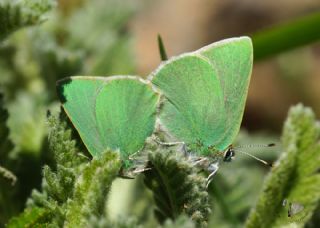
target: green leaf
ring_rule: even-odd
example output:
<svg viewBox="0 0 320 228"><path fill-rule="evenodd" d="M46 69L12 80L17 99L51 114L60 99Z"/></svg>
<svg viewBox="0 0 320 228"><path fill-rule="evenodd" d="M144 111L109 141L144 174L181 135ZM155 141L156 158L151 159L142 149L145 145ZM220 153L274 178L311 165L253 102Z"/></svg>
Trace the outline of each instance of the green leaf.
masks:
<svg viewBox="0 0 320 228"><path fill-rule="evenodd" d="M0 91L0 150L0 208L0 226L4 223L14 214L19 210L20 204L16 200L16 195L15 188L9 184L8 179L13 184L16 180L16 176L8 169L12 169L12 160L10 156L10 152L12 152L14 145L9 138L9 129L7 126L7 122L9 115L7 110L5 106L4 95ZM6 179L2 178L6 176Z"/></svg>
<svg viewBox="0 0 320 228"><path fill-rule="evenodd" d="M8 112L6 108L4 106L4 97L2 93L0 91L0 140L1 138L0 147L0 158L1 158L0 162L0 177L1 175L9 180L14 184L15 183L17 178L16 177L11 171L2 166L1 165L5 165L8 161L7 160L9 157L9 153L13 148L13 144L9 138L9 129L7 126Z"/></svg>
<svg viewBox="0 0 320 228"><path fill-rule="evenodd" d="M104 217L99 218L95 217L93 217L90 219L88 228L143 228L144 226L139 225L136 218L128 217L129 216L124 216L119 218L118 217L117 221L110 221L108 218Z"/></svg>
<svg viewBox="0 0 320 228"><path fill-rule="evenodd" d="M18 153L24 153L31 156L35 159L39 159L44 138L46 137L47 131L46 133L45 116L44 97L36 96L26 92L21 92L16 94L16 99L8 106L10 114L10 118L8 124L11 130L11 137L17 148Z"/></svg>
<svg viewBox="0 0 320 228"><path fill-rule="evenodd" d="M11 228L23 227L24 228L38 228L43 227L43 228L47 227L48 223L47 223L50 219L51 215L49 211L45 209L41 208L33 207L35 208L29 208L24 211L21 215L10 220L6 227Z"/></svg>
<svg viewBox="0 0 320 228"><path fill-rule="evenodd" d="M105 1L87 1L82 3L83 7L77 9L73 15L69 19L67 23L67 30L69 34L67 45L77 52L81 51L86 57L86 62L83 61L84 69L81 74L88 75L120 75L132 74L134 71L134 62L135 57L132 51L130 33L127 28L127 23L141 5L136 1L128 1L124 4L116 0L107 0Z"/></svg>
<svg viewBox="0 0 320 228"><path fill-rule="evenodd" d="M160 55L161 61L165 61L168 60L167 54L163 43L162 36L161 38L160 34L158 34L158 46Z"/></svg>
<svg viewBox="0 0 320 228"><path fill-rule="evenodd" d="M305 108L300 104L290 110L289 115L284 127L282 139L283 147L284 151L269 175L265 180L262 192L255 207L251 212L246 224L247 227L278 227L295 223L298 227L302 227L310 219L320 200L320 176L319 171L320 165L320 156L319 152L320 148L319 140L320 134L320 124L315 120L315 116L310 108ZM288 217L287 209L282 206L284 198L289 202L295 202L303 205L303 210L292 217Z"/></svg>
<svg viewBox="0 0 320 228"><path fill-rule="evenodd" d="M17 179L17 177L9 170L1 166L0 167L0 177L1 175L5 178L11 181L11 185L14 185L16 183Z"/></svg>
<svg viewBox="0 0 320 228"><path fill-rule="evenodd" d="M8 157L9 153L13 148L13 144L11 140L9 138L9 129L7 125L7 121L9 116L7 109L5 107L4 95L0 91L0 139L1 137L0 146L0 158L1 156L0 164L3 164L4 160Z"/></svg>
<svg viewBox="0 0 320 228"><path fill-rule="evenodd" d="M121 164L117 153L108 151L100 157L89 162L84 162L84 156L79 156L79 150L76 145L71 127L69 126L65 115L58 117L50 114L48 117L48 123L50 127L49 138L49 146L54 154L54 158L57 163L53 169L45 165L43 173L44 177L42 185L42 192L35 190L32 193L32 198L28 200L28 208L38 207L43 208L51 213L52 217L46 221L47 224L59 226L74 227L76 225L86 225L95 218L98 222L101 216L103 221L105 218L105 209L106 199L112 182L118 174Z"/></svg>
<svg viewBox="0 0 320 228"><path fill-rule="evenodd" d="M73 196L74 186L76 180L80 173L84 164L85 166L84 157L79 155L80 151L76 143L71 125L67 123L67 118L63 112L60 116L52 115L49 113L48 117L49 133L49 148L53 154L56 163L52 169L46 165L43 169L43 176L41 193L37 190L32 190L31 198L27 200L27 205L29 208L40 207L52 212L52 219L47 221L49 224L57 224L58 226L62 226L65 218L65 204L67 200Z"/></svg>
<svg viewBox="0 0 320 228"><path fill-rule="evenodd" d="M210 212L208 194L206 190L206 179L197 173L197 169L193 167L187 159L180 154L170 150L160 149L159 150L150 152L149 155L149 162L148 167L152 169L145 172L145 183L148 188L152 190L157 208L155 211L157 217L160 222L164 222L168 218L175 220L181 215L184 214L191 218L198 226L206 226Z"/></svg>
<svg viewBox="0 0 320 228"><path fill-rule="evenodd" d="M173 221L169 219L166 220L163 225L162 228L194 228L196 227L194 223L191 219L184 215L180 215L175 221Z"/></svg>
<svg viewBox="0 0 320 228"><path fill-rule="evenodd" d="M58 166L59 165L63 166L67 168L74 168L84 163L84 158L80 156L81 152L77 143L81 139L74 133L73 127L65 113L61 110L59 117L49 113L47 121L49 128L49 133L48 137L49 143L49 148L53 154L56 162Z"/></svg>
<svg viewBox="0 0 320 228"><path fill-rule="evenodd" d="M310 14L288 22L273 26L269 28L260 31L252 35L253 46L255 51L254 52L254 60L261 60L283 52L309 44L313 43L320 40L319 26L320 22L320 12L315 12L317 13Z"/></svg>

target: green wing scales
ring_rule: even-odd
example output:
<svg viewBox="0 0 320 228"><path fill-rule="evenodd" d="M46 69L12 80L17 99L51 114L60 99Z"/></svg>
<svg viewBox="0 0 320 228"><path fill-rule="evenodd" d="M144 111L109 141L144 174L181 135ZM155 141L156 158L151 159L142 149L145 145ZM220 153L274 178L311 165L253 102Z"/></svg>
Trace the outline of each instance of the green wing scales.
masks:
<svg viewBox="0 0 320 228"><path fill-rule="evenodd" d="M149 83L135 76L120 76L104 77L76 76L61 80L57 84L58 93L64 109L72 122L90 153L94 156L98 156L108 149L119 150L122 158L126 162L128 162L128 156L140 150L143 146L146 138L152 134L155 124L157 104L160 96L154 91Z"/></svg>
<svg viewBox="0 0 320 228"><path fill-rule="evenodd" d="M223 95L218 78L211 65L208 61L200 56L188 55L183 57L171 60L170 63L163 65L155 75L152 81L161 91L164 95L166 100L163 103L160 113L160 120L162 125L171 133L179 139L187 143L194 143L199 140L206 145L211 145L212 142L219 140L220 134L223 134L223 125L225 121L225 116L220 114L224 112Z"/></svg>
<svg viewBox="0 0 320 228"><path fill-rule="evenodd" d="M252 67L253 55L252 43L249 37L241 37L224 40L207 46L194 52L175 57L163 63L156 71L151 74L150 79L155 86L159 89L165 98L160 113L160 121L169 132L174 136L188 144L195 143L200 140L205 146L213 146L217 149L223 151L231 144L238 133L240 127L247 95Z"/></svg>
<svg viewBox="0 0 320 228"><path fill-rule="evenodd" d="M225 115L227 116L226 120L224 133L220 140L214 143L218 149L223 150L229 146L233 142L239 131L241 124L248 92L252 69L253 61L253 49L251 39L248 37L242 37L238 38L233 38L218 42L198 50L202 55L208 58L217 73L224 96Z"/></svg>

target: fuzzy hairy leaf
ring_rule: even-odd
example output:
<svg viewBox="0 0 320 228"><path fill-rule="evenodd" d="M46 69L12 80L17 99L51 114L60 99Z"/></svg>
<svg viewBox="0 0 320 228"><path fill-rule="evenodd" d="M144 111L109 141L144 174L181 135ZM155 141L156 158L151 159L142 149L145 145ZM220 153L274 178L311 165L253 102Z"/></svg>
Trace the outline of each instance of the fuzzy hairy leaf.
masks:
<svg viewBox="0 0 320 228"><path fill-rule="evenodd" d="M48 124L50 129L49 134L49 147L53 154L56 162L57 163L55 169L53 169L48 166L44 166L43 171L44 180L43 183L43 190L50 200L54 200L55 203L62 204L73 194L73 188L75 180L79 173L81 169L81 165L84 164L84 158L79 156L80 151L76 145L76 142L72 134L72 130L69 126L63 114L59 117L52 115L48 115Z"/></svg>
<svg viewBox="0 0 320 228"><path fill-rule="evenodd" d="M185 215L181 215L174 221L167 219L164 223L162 227L165 228L195 228L195 225L193 221Z"/></svg>
<svg viewBox="0 0 320 228"><path fill-rule="evenodd" d="M44 140L46 136L46 126L45 121L46 121L44 113L46 109L43 106L43 98L38 97L25 92L18 92L16 96L15 100L11 102L8 106L8 110L10 114L10 118L8 122L8 125L12 132L10 133L12 140L17 147L18 151L16 156L21 156L23 153L27 155L33 155L34 159L38 159L41 153L41 148Z"/></svg>
<svg viewBox="0 0 320 228"><path fill-rule="evenodd" d="M45 19L44 14L48 12L52 8L55 3L54 0L19 0L11 1L13 0L5 0L0 3L0 40L4 39L11 33L22 27L27 26L33 25L37 24L41 22Z"/></svg>
<svg viewBox="0 0 320 228"><path fill-rule="evenodd" d="M38 207L45 208L53 213L51 224L55 223L56 224L62 225L64 220L64 205L69 198L73 196L73 190L76 178L80 175L81 168L85 163L84 158L78 155L80 151L74 138L72 130L68 124L65 116L61 113L60 117L50 114L48 115L49 135L49 147L54 156L56 162L55 167L44 166L43 171L42 191L33 190L31 197L27 203L28 207Z"/></svg>
<svg viewBox="0 0 320 228"><path fill-rule="evenodd" d="M155 211L157 217L160 222L163 222L166 218L177 219L181 214L185 214L188 216L200 226L206 226L210 212L208 194L206 190L206 179L202 176L198 174L196 169L189 163L185 157L173 151L162 149L149 153L149 161L148 165L151 169L145 172L145 183L148 188L152 190L157 207Z"/></svg>
<svg viewBox="0 0 320 228"><path fill-rule="evenodd" d="M119 74L124 75L132 73L134 69L133 60L133 55L130 49L130 38L126 30L127 23L130 17L136 12L139 7L139 1L130 0L125 3L114 0L107 0L103 1L99 0L97 1L86 1L81 9L80 9L73 14L67 24L70 35L68 42L73 49L83 51L87 57L90 63L90 68L86 63L84 66L84 71L81 75L115 75Z"/></svg>
<svg viewBox="0 0 320 228"><path fill-rule="evenodd" d="M9 205L13 202L11 200L15 198L14 188L9 184L8 179L12 183L16 183L16 176L9 170L6 168L10 168L11 160L9 154L13 148L13 144L9 137L9 128L7 127L8 113L7 109L5 107L4 96L0 91L0 151L0 208L0 225L8 220L9 217L17 211L17 205Z"/></svg>
<svg viewBox="0 0 320 228"><path fill-rule="evenodd" d="M320 176L319 172L320 164L320 145L319 141L320 133L320 124L315 120L315 116L310 108L306 108L301 105L297 105L290 110L289 115L284 127L282 139L283 147L284 151L270 174L266 179L263 187L263 191L259 198L255 208L251 212L246 224L247 227L280 227L290 225L294 225L297 227L303 227L310 218L319 203L320 195ZM285 199L289 202L294 202L303 206L302 211L288 218L288 208L283 207L282 204Z"/></svg>
<svg viewBox="0 0 320 228"><path fill-rule="evenodd" d="M79 156L80 152L79 145L76 143L79 139L75 133L74 129L68 119L68 118L62 110L59 117L49 114L48 119L48 124L50 129L49 134L49 146L50 150L54 153L56 163L63 166L67 168L72 168L76 167L80 165L84 162L84 157Z"/></svg>
<svg viewBox="0 0 320 228"><path fill-rule="evenodd" d="M7 157L8 157L9 152L13 149L13 144L9 138L8 139L9 133L9 128L7 127L8 113L7 109L3 106L5 105L4 100L4 96L0 91L0 139L1 137L0 146L0 158L1 156L0 164L4 164L2 160Z"/></svg>
<svg viewBox="0 0 320 228"><path fill-rule="evenodd" d="M143 228L143 226L139 225L135 217L125 217L117 219L117 221L110 221L108 218L104 217L98 218L94 216L95 217L91 217L90 222L89 220L88 228Z"/></svg>
<svg viewBox="0 0 320 228"><path fill-rule="evenodd" d="M1 175L9 180L14 184L16 181L16 176L9 170L1 166L3 164L5 164L5 159L9 157L8 156L9 152L13 149L13 144L9 138L8 139L9 133L9 129L6 124L7 122L8 116L8 112L6 108L5 110L4 103L4 97L2 93L0 91L0 136L1 140L0 145L0 159L1 157L0 163L0 175Z"/></svg>
<svg viewBox="0 0 320 228"><path fill-rule="evenodd" d="M57 163L54 168L45 165L43 172L44 177L42 185L42 192L37 191L33 191L31 200L29 199L28 204L30 208L38 207L43 208L53 214L52 218L46 222L52 225L71 227L88 225L90 220L99 222L102 216L105 221L105 206L107 194L113 180L118 174L121 164L117 153L106 151L103 156L90 162L84 162L84 157L79 155L79 150L74 139L73 132L69 126L64 115L57 116L49 115L48 122L50 127L49 136L49 146L54 154L54 158Z"/></svg>
<svg viewBox="0 0 320 228"><path fill-rule="evenodd" d="M75 184L74 195L72 199L68 203L66 210L66 216L65 227L87 227L92 216L96 216L99 217L104 215L105 211L105 205L107 196L113 180L116 178L119 172L121 165L120 159L118 153L110 151L106 151L101 157L97 159L93 159L84 169L80 177L78 177Z"/></svg>
<svg viewBox="0 0 320 228"><path fill-rule="evenodd" d="M47 227L47 221L49 221L51 215L49 211L45 209L41 208L33 207L35 208L29 208L24 211L21 215L12 219L7 226L9 228L23 227L26 228L34 228L34 227L38 228L43 227Z"/></svg>
<svg viewBox="0 0 320 228"><path fill-rule="evenodd" d="M0 177L1 175L5 178L11 181L11 185L14 185L17 180L17 177L9 170L5 168L0 166Z"/></svg>

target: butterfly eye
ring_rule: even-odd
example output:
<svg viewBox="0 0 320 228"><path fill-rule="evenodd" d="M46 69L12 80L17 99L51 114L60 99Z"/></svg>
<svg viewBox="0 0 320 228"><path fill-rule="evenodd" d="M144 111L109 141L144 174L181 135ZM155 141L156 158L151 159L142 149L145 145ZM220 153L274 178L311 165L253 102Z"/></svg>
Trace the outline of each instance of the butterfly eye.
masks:
<svg viewBox="0 0 320 228"><path fill-rule="evenodd" d="M229 149L225 152L223 161L226 162L230 162L234 156L235 154L233 149L231 148L227 148Z"/></svg>

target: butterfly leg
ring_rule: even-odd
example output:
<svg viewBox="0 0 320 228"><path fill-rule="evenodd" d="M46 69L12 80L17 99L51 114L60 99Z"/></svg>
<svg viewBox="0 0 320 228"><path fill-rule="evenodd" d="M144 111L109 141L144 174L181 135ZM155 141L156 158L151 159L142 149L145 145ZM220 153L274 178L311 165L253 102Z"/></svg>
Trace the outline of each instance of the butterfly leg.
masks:
<svg viewBox="0 0 320 228"><path fill-rule="evenodd" d="M137 169L131 172L134 174L139 174L152 169L153 168L148 167L144 167L144 168Z"/></svg>
<svg viewBox="0 0 320 228"><path fill-rule="evenodd" d="M183 142L162 142L154 138L153 140L158 144L163 146L167 146L169 147L171 146L182 145L181 149L183 153L183 154L185 157L189 157L189 154L187 150L186 144Z"/></svg>
<svg viewBox="0 0 320 228"><path fill-rule="evenodd" d="M210 173L208 177L207 176L207 180L206 189L208 189L208 187L214 176L215 175L219 168L218 164L220 163L216 162L215 163L211 163L208 168L208 171L210 171Z"/></svg>
<svg viewBox="0 0 320 228"><path fill-rule="evenodd" d="M141 168L137 168L131 171L127 172L125 172L122 168L120 171L118 175L120 177L124 179L133 179L135 178L137 174L143 173L143 172L151 170L153 168L148 167L145 167Z"/></svg>
<svg viewBox="0 0 320 228"><path fill-rule="evenodd" d="M184 146L186 144L183 142L162 142L158 140L154 139L155 142L160 145L167 146L175 146L181 144Z"/></svg>
<svg viewBox="0 0 320 228"><path fill-rule="evenodd" d="M191 154L189 154L185 143L183 143L182 145L182 149L181 147L183 153L185 157L187 157Z"/></svg>
<svg viewBox="0 0 320 228"><path fill-rule="evenodd" d="M77 156L87 159L88 161L92 160L90 158L82 153L77 153Z"/></svg>
<svg viewBox="0 0 320 228"><path fill-rule="evenodd" d="M198 158L191 158L192 163L193 161L193 165L197 166L195 165L200 165L208 161L209 160L205 157L199 157L201 158L196 157Z"/></svg>
<svg viewBox="0 0 320 228"><path fill-rule="evenodd" d="M139 152L140 154L140 150L128 156L129 161L130 160L134 160L134 158Z"/></svg>

